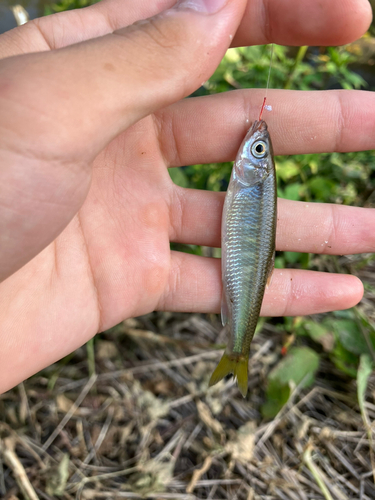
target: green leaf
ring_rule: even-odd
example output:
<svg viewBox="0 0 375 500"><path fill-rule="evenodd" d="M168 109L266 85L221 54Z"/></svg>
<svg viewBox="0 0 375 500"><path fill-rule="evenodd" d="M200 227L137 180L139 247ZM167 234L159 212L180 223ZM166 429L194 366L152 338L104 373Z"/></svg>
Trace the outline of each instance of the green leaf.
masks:
<svg viewBox="0 0 375 500"><path fill-rule="evenodd" d="M356 321L354 320L349 320L344 319L340 320L336 320L333 324L334 331L336 336L345 349L351 353L357 355L364 354L368 353L369 348L368 347L365 339Z"/></svg>
<svg viewBox="0 0 375 500"><path fill-rule="evenodd" d="M301 254L297 252L293 252L285 251L284 254L286 262L289 263L293 264L299 261Z"/></svg>
<svg viewBox="0 0 375 500"><path fill-rule="evenodd" d="M329 179L317 176L309 180L309 187L311 192L317 199L326 200L332 195L335 190L336 186L335 182Z"/></svg>
<svg viewBox="0 0 375 500"><path fill-rule="evenodd" d="M357 376L357 390L358 400L360 408L362 419L366 428L370 442L372 448L372 435L371 424L368 417L365 406L365 397L368 381L369 378L373 370L373 363L371 357L367 354L362 354L360 360Z"/></svg>
<svg viewBox="0 0 375 500"><path fill-rule="evenodd" d="M324 323L319 323L315 321L309 320L305 320L296 330L296 335L307 335L316 342L322 345L325 351L332 351L334 344L334 337L332 331L330 327Z"/></svg>
<svg viewBox="0 0 375 500"><path fill-rule="evenodd" d="M335 347L331 355L332 359L336 367L344 373L353 378L355 378L357 374L358 357L348 351L344 348L340 342L338 342Z"/></svg>
<svg viewBox="0 0 375 500"><path fill-rule="evenodd" d="M232 48L228 50L227 51L225 55L223 61L227 61L229 63L237 63L241 61L241 56L240 52L238 48Z"/></svg>
<svg viewBox="0 0 375 500"><path fill-rule="evenodd" d="M283 181L287 181L299 174L300 170L299 166L295 161L291 160L286 160L278 163L277 170L277 174Z"/></svg>
<svg viewBox="0 0 375 500"><path fill-rule="evenodd" d="M302 387L307 387L313 383L315 373L319 365L319 356L311 349L307 347L297 347L291 349L287 356L270 372L266 393L267 401L262 408L262 412L265 417L270 418L276 415L287 401L290 395L290 389L291 385L299 385Z"/></svg>
<svg viewBox="0 0 375 500"><path fill-rule="evenodd" d="M183 171L182 168L169 168L168 171L171 178L174 183L179 186L184 188L189 187L189 181L187 177Z"/></svg>
<svg viewBox="0 0 375 500"><path fill-rule="evenodd" d="M284 189L283 191L278 190L279 197L291 200L296 201L300 200L301 191L303 191L303 185L299 183L291 183L293 184L288 184Z"/></svg>
<svg viewBox="0 0 375 500"><path fill-rule="evenodd" d="M301 253L300 255L300 259L299 259L301 266L303 269L307 269L309 268L310 260L310 254L308 253Z"/></svg>
<svg viewBox="0 0 375 500"><path fill-rule="evenodd" d="M190 254L202 256L202 247L197 245L190 245L186 244L174 243L172 242L170 245L171 250L188 253Z"/></svg>
<svg viewBox="0 0 375 500"><path fill-rule="evenodd" d="M275 258L275 268L279 269L283 269L285 266L285 262L284 257L280 256Z"/></svg>
<svg viewBox="0 0 375 500"><path fill-rule="evenodd" d="M313 350L308 347L296 347L291 349L287 356L281 360L279 364L270 372L269 380L281 384L288 384L293 381L298 386L306 377L306 375L310 375L303 384L303 388L309 385L314 381L313 373L317 370L319 363L319 357Z"/></svg>
<svg viewBox="0 0 375 500"><path fill-rule="evenodd" d="M362 414L365 409L364 405L365 401L365 395L367 387L368 380L373 370L373 364L371 358L368 354L362 354L360 358L360 362L357 375L357 388L358 400L361 411Z"/></svg>
<svg viewBox="0 0 375 500"><path fill-rule="evenodd" d="M262 404L261 411L263 416L268 419L272 419L280 410L288 400L290 395L290 389L289 385L281 385L269 383L267 390L267 400L263 406Z"/></svg>

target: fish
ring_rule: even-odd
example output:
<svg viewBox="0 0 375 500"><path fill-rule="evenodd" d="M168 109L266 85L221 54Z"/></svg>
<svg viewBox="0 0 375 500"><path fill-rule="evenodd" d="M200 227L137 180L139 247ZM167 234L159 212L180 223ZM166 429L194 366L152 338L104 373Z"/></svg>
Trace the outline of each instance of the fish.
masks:
<svg viewBox="0 0 375 500"><path fill-rule="evenodd" d="M256 120L248 131L237 153L225 199L222 218L222 283L223 287L221 313L222 323L228 334L229 341L225 351L210 379L208 386L212 386L228 375L232 374L243 397L246 397L248 389L248 364L251 342L255 332L266 287L270 282L274 267L277 212L277 197L276 176L271 139L266 122L262 120Z"/></svg>

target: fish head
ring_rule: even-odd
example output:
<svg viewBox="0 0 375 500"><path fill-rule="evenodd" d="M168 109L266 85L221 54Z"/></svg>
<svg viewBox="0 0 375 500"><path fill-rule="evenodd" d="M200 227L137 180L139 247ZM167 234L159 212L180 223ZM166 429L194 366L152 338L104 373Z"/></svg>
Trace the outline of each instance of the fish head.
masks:
<svg viewBox="0 0 375 500"><path fill-rule="evenodd" d="M268 176L271 171L273 163L273 154L271 141L266 122L262 120L255 121L247 133L238 152L234 166L234 174L237 180L242 184L247 186L251 186L263 181Z"/></svg>

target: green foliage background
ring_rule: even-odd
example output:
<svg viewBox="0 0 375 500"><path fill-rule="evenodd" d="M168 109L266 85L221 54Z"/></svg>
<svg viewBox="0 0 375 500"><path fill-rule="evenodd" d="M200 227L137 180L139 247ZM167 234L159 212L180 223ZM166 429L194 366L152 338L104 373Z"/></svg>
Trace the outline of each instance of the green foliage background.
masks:
<svg viewBox="0 0 375 500"><path fill-rule="evenodd" d="M272 418L289 398L293 385L305 387L313 382L321 357L328 358L343 375L356 378L359 373L359 401L363 396L367 379L375 360L375 326L372 320L359 306L351 310L336 312L315 317L302 317L273 320L277 329L286 334L286 346L292 347L271 372L266 393L267 399L263 409L264 416ZM276 157L279 197L293 200L321 202L360 206L372 206L375 201L375 161L373 152L312 154ZM275 45L272 64L271 87L281 89L310 90L323 90L335 88L374 90L352 67L361 55L361 49L357 44L342 47L310 47L290 48ZM195 92L195 96L214 94L242 88L264 88L267 80L271 53L269 45L229 49L211 79ZM223 191L228 186L232 163L213 164L204 165L190 165L169 170L172 180L183 187ZM277 252L276 267L287 267L326 270L341 272L355 271L371 264L375 260L372 254L356 260L354 268L343 268L335 256L320 256L290 252ZM62 0L46 9L46 14L85 6L94 2L90 0ZM174 245L180 250L203 255L202 247L188 245ZM367 366L366 377L361 377L358 366ZM365 283L365 288L374 291L370 284ZM220 256L220 251L214 250L214 256ZM371 37L371 30L365 37Z"/></svg>

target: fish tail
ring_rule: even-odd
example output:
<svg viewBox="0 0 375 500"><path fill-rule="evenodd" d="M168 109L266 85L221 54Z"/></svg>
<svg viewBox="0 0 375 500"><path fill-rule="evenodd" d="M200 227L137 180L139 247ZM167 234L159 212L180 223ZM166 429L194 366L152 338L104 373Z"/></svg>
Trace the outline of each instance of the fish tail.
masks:
<svg viewBox="0 0 375 500"><path fill-rule="evenodd" d="M243 397L247 397L246 396L248 389L248 356L244 356L243 354L232 354L228 355L225 351L222 357L212 375L209 382L209 386L213 386L229 374L233 374L233 375L237 382L238 387Z"/></svg>

